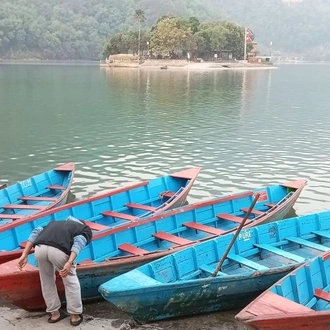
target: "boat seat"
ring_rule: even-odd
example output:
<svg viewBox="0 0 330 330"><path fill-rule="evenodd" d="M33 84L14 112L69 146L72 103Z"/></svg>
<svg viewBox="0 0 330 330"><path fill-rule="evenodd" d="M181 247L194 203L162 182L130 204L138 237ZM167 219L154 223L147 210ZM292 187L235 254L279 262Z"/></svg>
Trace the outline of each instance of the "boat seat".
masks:
<svg viewBox="0 0 330 330"><path fill-rule="evenodd" d="M325 231L312 231L313 234L329 239L330 239L330 233L329 233Z"/></svg>
<svg viewBox="0 0 330 330"><path fill-rule="evenodd" d="M269 315L274 314L275 318L273 324L276 324L276 315L283 315L284 317L291 314L300 314L299 316L304 313L318 313L305 306L274 293L270 291L266 291L259 297L258 302L261 304L253 304L247 307L247 312L251 315L263 315L262 313ZM287 324L287 329L298 329L293 325ZM264 310L262 311L260 310L260 306L263 306ZM281 329L281 326L278 326L277 329Z"/></svg>
<svg viewBox="0 0 330 330"><path fill-rule="evenodd" d="M233 254L228 254L227 258L234 261L238 263L246 266L253 269L260 271L265 271L270 269L258 263L243 257L239 255Z"/></svg>
<svg viewBox="0 0 330 330"><path fill-rule="evenodd" d="M320 244L315 243L301 238L295 237L289 237L285 239L288 240L288 241L314 249L319 250L325 252L325 251L329 251L329 248Z"/></svg>
<svg viewBox="0 0 330 330"><path fill-rule="evenodd" d="M46 197L30 196L22 196L18 198L19 200L26 201L47 201L52 202L58 200L57 198Z"/></svg>
<svg viewBox="0 0 330 330"><path fill-rule="evenodd" d="M146 205L135 203L129 203L125 205L126 207L130 208L134 208L148 211L152 211L156 210L156 207L151 207L153 206Z"/></svg>
<svg viewBox="0 0 330 330"><path fill-rule="evenodd" d="M139 218L138 217L123 213L116 212L112 211L105 211L101 213L102 215L111 217L116 218L118 218L134 222L135 221Z"/></svg>
<svg viewBox="0 0 330 330"><path fill-rule="evenodd" d="M98 224L94 222L90 221L85 221L84 219L84 223L92 230L96 231L100 231L109 229L109 227L104 225Z"/></svg>
<svg viewBox="0 0 330 330"><path fill-rule="evenodd" d="M276 204L274 203L265 203L264 205L270 208L274 207Z"/></svg>
<svg viewBox="0 0 330 330"><path fill-rule="evenodd" d="M165 191L161 193L160 192L161 197L165 197L170 198L174 196L175 194L175 192L169 191Z"/></svg>
<svg viewBox="0 0 330 330"><path fill-rule="evenodd" d="M212 275L216 269L216 267L212 267L212 266L205 264L203 264L199 266L199 270L200 269L204 272L210 275ZM217 274L217 276L226 276L227 274L220 271Z"/></svg>
<svg viewBox="0 0 330 330"><path fill-rule="evenodd" d="M80 265L89 265L94 264L96 263L92 260L90 259L86 259L81 261L77 264Z"/></svg>
<svg viewBox="0 0 330 330"><path fill-rule="evenodd" d="M48 189L59 190L65 190L66 188L64 186L60 185L51 185L47 186Z"/></svg>
<svg viewBox="0 0 330 330"><path fill-rule="evenodd" d="M153 234L153 236L159 239L165 240L176 244L179 245L184 245L192 243L192 241L187 239L183 238L170 234L163 232L160 232Z"/></svg>
<svg viewBox="0 0 330 330"><path fill-rule="evenodd" d="M32 209L41 210L48 207L45 205L38 205L32 204L34 205L15 204L9 204L2 206L2 208L7 209Z"/></svg>
<svg viewBox="0 0 330 330"><path fill-rule="evenodd" d="M60 167L54 168L54 171L60 171L69 172L67 171L71 172L73 169L72 163L68 163L66 164L58 166Z"/></svg>
<svg viewBox="0 0 330 330"><path fill-rule="evenodd" d="M146 250L145 250L127 243L125 243L118 246L118 248L119 250L135 255L141 256L146 254L150 252Z"/></svg>
<svg viewBox="0 0 330 330"><path fill-rule="evenodd" d="M25 217L26 215L10 214L1 214L0 212L0 219L10 219L15 220L20 219Z"/></svg>
<svg viewBox="0 0 330 330"><path fill-rule="evenodd" d="M253 214L258 215L262 215L266 212L258 210L254 209L252 209L251 212ZM241 208L241 212L242 211L247 213L249 210L249 208Z"/></svg>
<svg viewBox="0 0 330 330"><path fill-rule="evenodd" d="M212 234L213 235L220 235L226 232L226 231L213 227L197 223L193 222L186 222L188 223L183 223L183 225L189 228L201 231Z"/></svg>
<svg viewBox="0 0 330 330"><path fill-rule="evenodd" d="M21 241L23 242L19 243L19 247L21 247L23 249L26 247L27 241Z"/></svg>
<svg viewBox="0 0 330 330"><path fill-rule="evenodd" d="M321 299L325 301L330 302L330 293L322 290L322 289L315 288L314 295L316 298Z"/></svg>
<svg viewBox="0 0 330 330"><path fill-rule="evenodd" d="M243 218L238 216L235 216L230 214L224 213L220 213L222 214L217 214L217 217L220 219L222 219L235 222L240 223L243 221Z"/></svg>
<svg viewBox="0 0 330 330"><path fill-rule="evenodd" d="M294 260L296 262L304 262L306 259L302 257L292 253L286 251L271 245L265 244L254 244L256 247L273 253L284 257L288 259Z"/></svg>

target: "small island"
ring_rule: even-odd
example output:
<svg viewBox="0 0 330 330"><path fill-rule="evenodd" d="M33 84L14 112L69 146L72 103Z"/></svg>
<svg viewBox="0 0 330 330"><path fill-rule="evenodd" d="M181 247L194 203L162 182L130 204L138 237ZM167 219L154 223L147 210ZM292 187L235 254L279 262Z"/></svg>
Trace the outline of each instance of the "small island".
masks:
<svg viewBox="0 0 330 330"><path fill-rule="evenodd" d="M155 67L163 69L176 68L202 69L209 68L216 69L268 67L272 67L271 55L261 57L258 53L257 43L254 39L254 35L252 31L235 23L226 21L208 22L201 23L196 17L185 18L170 16L163 16L158 20L156 25L148 29L142 29L142 25L146 19L143 10L136 10L134 19L138 24L137 31L120 32L113 36L105 43L103 54L106 60L99 62L102 67Z"/></svg>

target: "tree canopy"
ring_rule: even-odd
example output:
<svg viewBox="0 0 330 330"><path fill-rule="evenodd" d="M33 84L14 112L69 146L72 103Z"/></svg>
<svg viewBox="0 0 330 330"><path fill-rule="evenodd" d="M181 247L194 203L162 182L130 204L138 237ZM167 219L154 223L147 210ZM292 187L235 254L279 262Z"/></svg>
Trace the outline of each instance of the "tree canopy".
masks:
<svg viewBox="0 0 330 330"><path fill-rule="evenodd" d="M192 38L187 38L187 46L198 45L202 36L197 34L197 29L211 32L219 28L208 24L219 20L235 22L240 26L248 26L256 35L256 39L260 45L268 46L272 41L273 49L288 53L293 52L307 54L322 59L330 59L330 45L328 34L330 27L330 4L328 0L305 0L299 3L289 3L278 0L255 0L243 1L221 0L170 0L164 1L142 0L0 0L0 58L80 59L98 59L102 57L103 45L110 38L120 32L125 34L135 33L139 31L136 19L137 10L143 11L145 20L139 20L141 30L144 26L149 29L156 24L160 17L182 17L188 21L190 16L199 20L191 21L189 27ZM209 47L215 48L223 44L224 40L228 41L227 28L222 26L217 37L211 37ZM202 25L207 25L203 27L198 27L198 22ZM143 42L141 35L141 47Z"/></svg>

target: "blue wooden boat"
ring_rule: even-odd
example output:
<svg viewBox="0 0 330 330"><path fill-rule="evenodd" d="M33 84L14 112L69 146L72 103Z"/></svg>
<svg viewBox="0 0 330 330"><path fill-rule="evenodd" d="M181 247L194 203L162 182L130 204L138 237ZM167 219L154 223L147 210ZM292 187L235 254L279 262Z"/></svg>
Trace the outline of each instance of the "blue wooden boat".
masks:
<svg viewBox="0 0 330 330"><path fill-rule="evenodd" d="M10 223L0 222L0 263L16 258L21 254L24 243L32 229L38 226L45 226L49 221L56 220L62 220L72 216L85 220L88 225L93 229L97 231L128 225L135 222L140 219L149 217L175 207L185 204L187 196L200 170L199 166L171 174L130 185L103 193L89 198L62 206L54 210L50 210L39 215L32 216L25 220L19 222L11 221Z"/></svg>
<svg viewBox="0 0 330 330"><path fill-rule="evenodd" d="M77 273L80 280L84 301L101 298L97 288L102 283L146 263L199 242L209 240L219 235L234 231L240 226L246 212L246 208L250 207L254 194L259 193L260 197L251 216L246 223L247 228L266 221L272 221L283 217L292 207L306 183L305 179L284 184L258 188L253 191L246 191L178 208L150 217L118 226L113 216L102 218L102 222L87 220L93 231L93 241L79 254L78 259ZM33 255L31 255L27 266L21 273L17 268L17 260L13 260L0 265L0 296L7 299L11 303L28 310L44 308L44 303L41 295L38 269ZM44 220L36 218L26 225L20 239L25 240L33 227L44 224ZM0 242L5 239L8 232L2 232L0 227ZM59 281L59 290L63 296L63 289ZM77 216L76 211L69 215Z"/></svg>
<svg viewBox="0 0 330 330"><path fill-rule="evenodd" d="M22 181L8 186L5 184L0 186L0 226L4 224L14 222L17 224L23 219L34 214L40 213L52 208L65 204L73 181L75 168L75 164L71 162L60 166Z"/></svg>
<svg viewBox="0 0 330 330"><path fill-rule="evenodd" d="M330 211L326 211L266 224L243 230L238 237L226 258L219 272L213 276L216 268L234 234L227 235L207 241L172 254L146 264L102 284L98 289L103 297L136 320L143 323L168 318L223 310L241 307L246 305L281 278L306 261L330 249ZM330 288L328 282L324 282L327 292ZM260 311L267 311L266 305ZM291 276L292 283L296 285ZM298 287L300 283L297 277Z"/></svg>
<svg viewBox="0 0 330 330"><path fill-rule="evenodd" d="M266 330L289 330L294 329L321 330L330 329L330 252L324 254L309 261L283 278L263 293L236 315L236 319L251 329ZM323 238L328 242L330 239L329 234Z"/></svg>

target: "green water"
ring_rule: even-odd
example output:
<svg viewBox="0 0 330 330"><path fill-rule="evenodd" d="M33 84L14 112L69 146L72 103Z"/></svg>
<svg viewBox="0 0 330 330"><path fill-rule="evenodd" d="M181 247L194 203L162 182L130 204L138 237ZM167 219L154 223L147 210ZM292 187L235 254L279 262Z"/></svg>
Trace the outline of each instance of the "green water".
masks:
<svg viewBox="0 0 330 330"><path fill-rule="evenodd" d="M0 138L1 142L0 173L0 182L16 182L65 162L74 161L77 167L73 190L78 199L111 188L161 175L192 166L202 166L202 171L191 193L190 202L236 191L306 177L310 182L296 204L297 213L304 213L328 208L330 193L330 136L328 132L330 119L329 103L330 85L330 65L283 65L276 69L260 70L189 71L185 69L168 70L150 69L118 69L100 68L96 65L22 65L2 64L0 68Z"/></svg>

